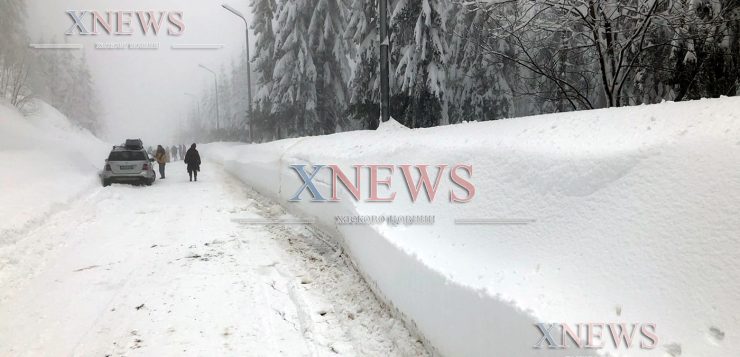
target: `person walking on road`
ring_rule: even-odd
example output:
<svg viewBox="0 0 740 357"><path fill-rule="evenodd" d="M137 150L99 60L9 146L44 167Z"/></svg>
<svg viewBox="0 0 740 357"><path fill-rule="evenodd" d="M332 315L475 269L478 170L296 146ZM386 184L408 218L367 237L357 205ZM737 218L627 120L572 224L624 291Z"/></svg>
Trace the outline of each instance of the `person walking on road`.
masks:
<svg viewBox="0 0 740 357"><path fill-rule="evenodd" d="M193 180L197 182L197 175L200 170L201 159L200 158L199 153L196 149L196 145L194 142L186 153L184 158L184 162L187 166L187 169L191 183Z"/></svg>
<svg viewBox="0 0 740 357"><path fill-rule="evenodd" d="M158 145L155 156L155 158L158 163L159 167L160 179L165 179L165 166L169 159L165 149L160 145Z"/></svg>
<svg viewBox="0 0 740 357"><path fill-rule="evenodd" d="M173 161L177 161L179 156L178 155L178 149L177 147L173 145L171 148L172 158Z"/></svg>

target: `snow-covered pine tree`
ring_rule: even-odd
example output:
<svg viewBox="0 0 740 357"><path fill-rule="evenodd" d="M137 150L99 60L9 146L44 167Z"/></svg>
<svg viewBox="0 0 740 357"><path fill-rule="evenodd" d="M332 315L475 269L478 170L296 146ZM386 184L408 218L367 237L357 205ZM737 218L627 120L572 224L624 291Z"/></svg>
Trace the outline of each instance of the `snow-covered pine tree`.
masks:
<svg viewBox="0 0 740 357"><path fill-rule="evenodd" d="M16 54L16 51L22 47L25 40L25 11L26 5L24 0L4 0L0 2L0 33L4 34L0 38L0 64L7 61Z"/></svg>
<svg viewBox="0 0 740 357"><path fill-rule="evenodd" d="M101 128L101 124L99 121L99 105L95 93L93 79L84 53L80 58L71 57L71 66L68 70L71 74L68 88L69 94L66 100L64 113L74 122L81 126L95 133L99 132Z"/></svg>
<svg viewBox="0 0 740 357"><path fill-rule="evenodd" d="M275 67L273 72L272 103L271 113L281 119L279 123L281 130L292 136L304 134L308 128L316 127L318 122L316 84L317 71L314 64L313 53L309 48L308 33L308 26L313 10L313 1L297 0L278 0L278 8L277 27L275 33Z"/></svg>
<svg viewBox="0 0 740 357"><path fill-rule="evenodd" d="M30 76L29 83L35 98L40 98L64 114L74 123L95 133L99 133L102 128L100 120L100 104L96 95L94 80L84 53L79 53L67 50L42 50L34 55L30 65L33 69ZM38 43L45 43L42 37Z"/></svg>
<svg viewBox="0 0 740 357"><path fill-rule="evenodd" d="M446 97L446 70L448 51L446 32L446 16L449 5L449 0L398 0L393 6L393 11L390 17L391 43L390 65L392 73L391 92L394 97L391 104L391 114L411 127L426 127L449 123Z"/></svg>
<svg viewBox="0 0 740 357"><path fill-rule="evenodd" d="M722 95L734 95L740 91L740 1L706 0L695 0L687 2L681 6L675 6L668 9L682 26L671 26L675 33L671 42L673 52L671 58L666 60L673 68L671 82L675 83L676 100L718 97Z"/></svg>
<svg viewBox="0 0 740 357"><path fill-rule="evenodd" d="M227 135L235 130L238 120L236 113L233 112L233 106L231 105L232 89L233 87L230 83L229 77L226 74L226 69L224 65L220 65L218 72L218 78L220 114L220 124L222 132L221 137L228 139Z"/></svg>
<svg viewBox="0 0 740 357"><path fill-rule="evenodd" d="M494 41L501 46L505 45L503 41L485 36L487 25L487 16L484 10L469 3L457 3L451 9L448 18L451 23L447 26L453 30L449 34L448 40L450 53L447 75L448 84L447 99L449 103L450 122L455 123L466 121L481 121L499 119L509 116L512 104L511 99L511 91L503 74L503 63L498 59L482 50L481 41Z"/></svg>
<svg viewBox="0 0 740 357"><path fill-rule="evenodd" d="M2 0L0 4L0 99L8 100L13 105L20 107L30 95L30 91L26 84L29 71L27 44L27 38L24 21L26 4L24 0Z"/></svg>
<svg viewBox="0 0 740 357"><path fill-rule="evenodd" d="M237 62L232 58L228 75L227 81L229 89L228 102L229 111L232 116L232 129L227 134L229 140L238 140L242 137L246 138L247 125L246 94L246 75L244 74L245 68L240 64L241 60L245 55L243 50L242 54L239 58L240 62Z"/></svg>
<svg viewBox="0 0 740 357"><path fill-rule="evenodd" d="M277 138L277 126L271 115L271 94L273 83L273 73L275 61L274 55L275 51L275 34L272 25L277 4L274 0L252 0L250 4L253 12L252 29L256 38L254 54L250 60L256 75L256 88L253 105L254 129L262 137L271 138Z"/></svg>
<svg viewBox="0 0 740 357"><path fill-rule="evenodd" d="M60 111L66 114L68 92L71 88L73 84L72 75L74 56L67 50L39 50L34 57L34 69L31 82L35 96L42 99ZM55 38L50 41L56 43Z"/></svg>
<svg viewBox="0 0 740 357"><path fill-rule="evenodd" d="M347 59L348 49L343 35L346 27L345 4L340 0L315 0L315 4L308 28L309 44L316 70L316 86L318 126L309 129L309 134L325 134L339 131L346 126L345 117L348 100L348 90L347 86L351 70Z"/></svg>
<svg viewBox="0 0 740 357"><path fill-rule="evenodd" d="M380 94L379 73L379 60L378 5L377 0L352 0L350 7L349 20L345 32L345 38L349 39L354 47L354 66L349 85L349 110L352 117L359 122L361 128L370 129L377 127L380 114L379 100Z"/></svg>
<svg viewBox="0 0 740 357"><path fill-rule="evenodd" d="M217 117L217 113L215 89L212 80L205 77L202 83L202 88L205 88L202 94L202 105L201 107L203 115L203 124L206 129L207 127L208 139L212 140L216 138L212 135L215 132L217 125L216 121Z"/></svg>

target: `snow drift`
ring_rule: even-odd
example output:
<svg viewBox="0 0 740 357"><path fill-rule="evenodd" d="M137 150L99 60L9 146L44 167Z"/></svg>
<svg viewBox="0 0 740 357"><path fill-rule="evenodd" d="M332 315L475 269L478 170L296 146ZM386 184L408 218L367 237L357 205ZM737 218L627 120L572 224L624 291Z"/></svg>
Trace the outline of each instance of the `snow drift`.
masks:
<svg viewBox="0 0 740 357"><path fill-rule="evenodd" d="M88 131L71 124L67 118L52 107L40 101L35 101L35 113L25 117L13 108L0 104L0 161L5 165L0 172L0 187L4 187L0 209L0 246L11 243L23 232L79 195L94 184L98 184L97 171L101 169L109 147Z"/></svg>
<svg viewBox="0 0 740 357"><path fill-rule="evenodd" d="M600 349L601 354L668 356L725 356L735 354L740 342L736 327L740 314L740 97L557 114L418 130L392 128L286 140L260 145L212 144L200 148L206 158L223 163L226 169L260 192L275 199L298 215L315 218L323 229L335 235L377 293L443 355L471 356L584 355L595 351L570 348L561 351L532 349L541 335L533 323L627 322L657 324L658 348L642 351L637 343L628 349ZM289 164L336 164L348 168L354 164L472 164L477 195L469 204L453 204L445 200L412 202L400 191L395 203L354 202L343 188L344 199L338 203L287 202L302 183ZM432 214L437 218L434 226L335 225L335 215ZM455 218L533 219L528 225L455 225ZM317 178L319 189L328 193L328 171ZM392 180L401 180L397 171Z"/></svg>

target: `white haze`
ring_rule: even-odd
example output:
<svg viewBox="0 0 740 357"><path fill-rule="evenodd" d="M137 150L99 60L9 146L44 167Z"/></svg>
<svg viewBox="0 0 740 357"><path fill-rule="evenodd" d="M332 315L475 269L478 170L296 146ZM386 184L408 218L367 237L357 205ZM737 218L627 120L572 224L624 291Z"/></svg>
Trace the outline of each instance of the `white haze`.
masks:
<svg viewBox="0 0 740 357"><path fill-rule="evenodd" d="M228 74L232 62L236 60L244 48L245 36L243 21L220 6L225 2L246 15L251 25L251 11L248 0L225 0L221 1L205 0L131 0L125 1L61 0L29 0L27 22L32 43L36 43L43 37L45 43L58 42L81 43L94 77L98 97L103 111L104 139L112 143L118 143L128 137L141 137L146 145L173 144L179 126L184 124L186 115L194 100L183 93L188 92L200 95L204 89L213 87L213 75L197 66L201 63L219 73L222 67ZM101 12L121 10L138 11L154 10L171 11L183 11L186 28L183 36L167 36L166 29L157 36L136 33L132 36L116 36L104 34L96 36L64 35L73 23L66 10L97 10ZM103 50L94 48L96 42L160 42L160 48L155 50ZM224 48L216 50L176 50L169 48L173 44L223 44ZM254 37L250 29L250 41L254 44ZM138 24L134 18L131 24Z"/></svg>

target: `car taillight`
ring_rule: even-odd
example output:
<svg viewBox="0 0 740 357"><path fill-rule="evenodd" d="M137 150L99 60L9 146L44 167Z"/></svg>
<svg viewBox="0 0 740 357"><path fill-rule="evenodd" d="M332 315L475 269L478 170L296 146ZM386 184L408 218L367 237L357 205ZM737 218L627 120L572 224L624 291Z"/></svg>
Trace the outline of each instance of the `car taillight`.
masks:
<svg viewBox="0 0 740 357"><path fill-rule="evenodd" d="M106 164L105 167L105 171L112 171L112 169L110 165L111 164Z"/></svg>
<svg viewBox="0 0 740 357"><path fill-rule="evenodd" d="M144 162L142 169L142 171L148 171L149 167L149 164L145 163Z"/></svg>

